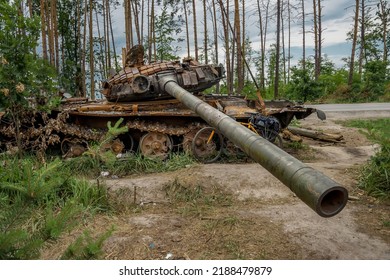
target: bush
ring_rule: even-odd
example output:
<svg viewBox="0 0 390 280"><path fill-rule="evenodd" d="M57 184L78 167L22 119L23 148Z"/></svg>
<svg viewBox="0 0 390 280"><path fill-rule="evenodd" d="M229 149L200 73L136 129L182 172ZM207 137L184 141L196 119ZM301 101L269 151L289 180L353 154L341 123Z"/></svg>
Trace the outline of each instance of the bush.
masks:
<svg viewBox="0 0 390 280"><path fill-rule="evenodd" d="M34 259L39 257L40 249L47 240L58 238L65 231L79 223L82 218L97 211L107 211L109 207L106 191L103 187L93 186L90 183L73 178L71 171L63 166L62 162L58 160L51 161L45 164L39 163L32 158L18 159L3 158L1 162L0 173L0 259Z"/></svg>
<svg viewBox="0 0 390 280"><path fill-rule="evenodd" d="M365 134L376 143L380 144L380 150L373 156L371 158L370 162L363 167L359 180L359 187L367 191L371 195L388 199L390 198L390 125L390 119L377 119L379 120L355 121L348 122L348 126L352 126L366 129Z"/></svg>

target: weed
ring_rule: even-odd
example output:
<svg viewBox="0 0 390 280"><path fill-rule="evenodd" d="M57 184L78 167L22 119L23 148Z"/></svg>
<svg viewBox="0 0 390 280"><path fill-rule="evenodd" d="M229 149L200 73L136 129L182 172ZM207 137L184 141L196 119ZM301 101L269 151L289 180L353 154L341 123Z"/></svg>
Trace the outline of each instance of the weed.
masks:
<svg viewBox="0 0 390 280"><path fill-rule="evenodd" d="M104 211L110 209L105 189L91 186L88 182L78 180L72 176L72 171L65 167L59 159L43 164L32 158L28 157L23 159L4 158L0 172L0 259L29 259L39 257L40 248L48 239L56 239L66 230L71 228L79 222L81 218L88 214L92 214L96 211Z"/></svg>
<svg viewBox="0 0 390 280"><path fill-rule="evenodd" d="M294 117L290 123L289 125L292 126L297 127L301 127L301 124L299 120Z"/></svg>
<svg viewBox="0 0 390 280"><path fill-rule="evenodd" d="M375 120L356 120L348 122L344 125L366 129L362 133L366 134L368 138L381 145L380 149L362 169L359 179L359 187L367 191L371 195L377 197L381 197L386 199L390 198L390 123L390 119L379 119Z"/></svg>
<svg viewBox="0 0 390 280"><path fill-rule="evenodd" d="M105 240L110 237L115 228L111 228L111 229L100 235L94 238L91 235L87 230L80 236L69 246L61 257L61 259L66 260L72 259L81 260L86 260L99 259L102 254L102 247Z"/></svg>
<svg viewBox="0 0 390 280"><path fill-rule="evenodd" d="M235 259L244 259L244 255L240 248L240 244L239 241L235 240L232 240L228 239L227 241L226 239L224 246L227 250L233 257Z"/></svg>
<svg viewBox="0 0 390 280"><path fill-rule="evenodd" d="M292 142L287 142L286 148L290 148L294 150L305 150L309 149L309 146L306 144L302 142L294 141L290 141Z"/></svg>
<svg viewBox="0 0 390 280"><path fill-rule="evenodd" d="M390 220L385 220L387 221L383 221L383 223L382 223L384 227L386 227L390 228Z"/></svg>

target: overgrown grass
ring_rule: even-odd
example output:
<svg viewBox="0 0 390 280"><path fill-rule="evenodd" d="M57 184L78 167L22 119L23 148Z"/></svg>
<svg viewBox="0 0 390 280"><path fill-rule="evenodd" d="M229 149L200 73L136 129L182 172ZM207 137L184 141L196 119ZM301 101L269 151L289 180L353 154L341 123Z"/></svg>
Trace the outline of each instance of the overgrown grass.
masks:
<svg viewBox="0 0 390 280"><path fill-rule="evenodd" d="M39 258L41 248L46 242L59 238L64 231L69 230L94 213L109 210L110 206L107 197L106 190L100 186L94 186L87 182L76 178L73 170L66 168L59 159L42 164L30 156L23 159L6 158L2 157L0 161L0 259L34 259Z"/></svg>
<svg viewBox="0 0 390 280"><path fill-rule="evenodd" d="M345 125L354 127L363 128L362 133L366 134L369 139L380 145L380 150L371 158L370 162L363 167L359 180L359 186L373 196L388 199L390 199L390 118L385 119L367 120L358 120L348 121Z"/></svg>
<svg viewBox="0 0 390 280"><path fill-rule="evenodd" d="M0 259L34 259L39 258L41 248L49 241L58 239L62 234L99 212L114 210L115 205L103 186L90 184L90 179L99 177L102 171L107 171L111 174L119 176L130 174L160 172L175 170L194 163L194 159L189 154L173 154L166 160L144 158L140 154L118 159L111 152L97 153L91 152L77 158L62 161L58 159L52 159L43 164L34 157L27 156L22 159L16 159L0 155ZM95 239L86 233L65 252L62 258L97 258L100 253L99 249L102 244L102 238L109 235L104 235ZM79 175L84 175L85 179L81 179Z"/></svg>
<svg viewBox="0 0 390 280"><path fill-rule="evenodd" d="M117 159L114 155L110 156L105 156L105 158L97 160L96 158L91 157L87 154L76 158L69 159L64 162L64 166L69 169L78 170L80 174L82 174L88 177L96 177L100 175L102 171L106 171L113 175L121 176L140 173L151 173L171 171L176 170L195 163L196 162L191 155L184 153L172 153L167 160L147 158L139 154L131 154L123 158Z"/></svg>

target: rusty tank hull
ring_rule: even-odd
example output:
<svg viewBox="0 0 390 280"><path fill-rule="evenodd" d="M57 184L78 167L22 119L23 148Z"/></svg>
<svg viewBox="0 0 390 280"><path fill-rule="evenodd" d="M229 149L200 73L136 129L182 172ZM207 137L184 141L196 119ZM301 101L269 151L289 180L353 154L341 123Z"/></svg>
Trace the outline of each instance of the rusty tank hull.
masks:
<svg viewBox="0 0 390 280"><path fill-rule="evenodd" d="M144 63L143 46L135 46L128 52L125 68L102 83L102 93L105 100L89 101L85 98L63 98L61 105L50 115L44 112L33 113L28 111L21 119L22 148L28 150L45 150L51 146L60 144L62 152L67 156L75 156L81 154L83 149L87 149L89 141L98 141L106 131L108 121L115 122L123 118L130 132L125 135L121 135L117 142L121 144L115 148L116 153L137 150L146 156L166 157L170 151L181 149L192 151L200 159L205 162L215 161L218 157L206 159L208 154L220 153L227 144L224 137L218 135L214 145L203 146L206 135L198 132L209 125L198 115L162 89L158 79L163 75L173 76L178 85L212 107L244 124L252 123L258 133L272 142L281 129L286 128L293 118L303 119L317 110L286 101L274 101L266 103L265 109L257 100L247 100L242 97L202 94L203 90L210 88L224 78L224 68L220 65L205 65L191 59L180 61ZM17 129L8 117L3 115L0 119L0 151L15 148L14 141ZM73 146L77 147L78 153L67 153ZM272 131L271 136L264 131Z"/></svg>
<svg viewBox="0 0 390 280"><path fill-rule="evenodd" d="M114 123L122 117L129 130L127 134L120 137L124 148L122 152L131 151L137 151L146 156L166 158L171 151L184 150L196 155L201 154L197 158L204 162L212 162L218 159L220 154L229 146L225 138L218 140L212 148L205 146L204 141L205 135L198 135L200 143L196 148L192 144L196 135L201 129L210 126L207 122L177 99L168 99L138 102L113 102L105 101L95 102L70 99L64 102L58 112L67 112L68 116L67 122L81 127L102 130L106 129L108 120ZM254 115L259 114L259 110L254 102L246 100L242 97L194 94L194 96L208 105L240 122L245 123ZM302 119L317 111L312 108L308 108L286 101L273 102L266 102L267 108L262 114L275 118L280 126L279 129L286 128L293 118ZM67 141L74 138L76 143L80 142L79 137L68 137Z"/></svg>

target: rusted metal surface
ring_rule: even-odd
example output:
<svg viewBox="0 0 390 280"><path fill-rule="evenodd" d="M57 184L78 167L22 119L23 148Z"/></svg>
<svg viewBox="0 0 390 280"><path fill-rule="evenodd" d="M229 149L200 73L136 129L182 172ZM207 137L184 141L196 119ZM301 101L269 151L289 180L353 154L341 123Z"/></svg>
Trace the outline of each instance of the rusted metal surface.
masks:
<svg viewBox="0 0 390 280"><path fill-rule="evenodd" d="M179 86L174 77L168 75L166 76L161 76L159 82L164 91L170 94L196 113L209 124L243 150L249 156L265 168L288 187L304 202L317 213L321 216L326 217L334 216L344 208L347 202L348 196L347 190L339 184L320 172L306 165L272 144L223 113L204 102Z"/></svg>
<svg viewBox="0 0 390 280"><path fill-rule="evenodd" d="M255 113L261 113L268 116L275 116L283 129L289 124L294 116L299 119L310 115L316 109L305 108L291 102L283 101L262 102L247 100L240 96L203 95L199 92L216 84L224 77L223 66L202 65L193 60L186 60L181 63L176 61L152 63L148 65L143 64L142 46L136 46L128 54L126 60L126 67L103 84L103 93L108 100L89 101L85 98L71 98L63 99L61 105L50 115L41 113L23 118L21 132L23 144L23 149L44 150L51 146L60 146L63 142L73 150L70 154L77 155L82 153L83 149L87 149L89 141L98 141L106 134L108 122L114 123L123 117L129 132L120 136L120 142L111 149L115 152L132 147L140 148L140 139L147 139L145 135L151 133L150 139L144 141L142 153L149 154L152 149L146 145L156 142L156 151L167 151L172 149L158 149L158 144L153 137L162 134L171 139L176 150L183 149L198 152L202 145L194 146L193 139L200 130L207 126L207 122L201 118L198 114L164 91L160 86L159 79L160 75L170 75L180 87L184 88L208 105L240 122L247 123ZM3 115L0 126L0 150L4 150L4 142L12 146L16 135L15 125L6 123L7 119Z"/></svg>

